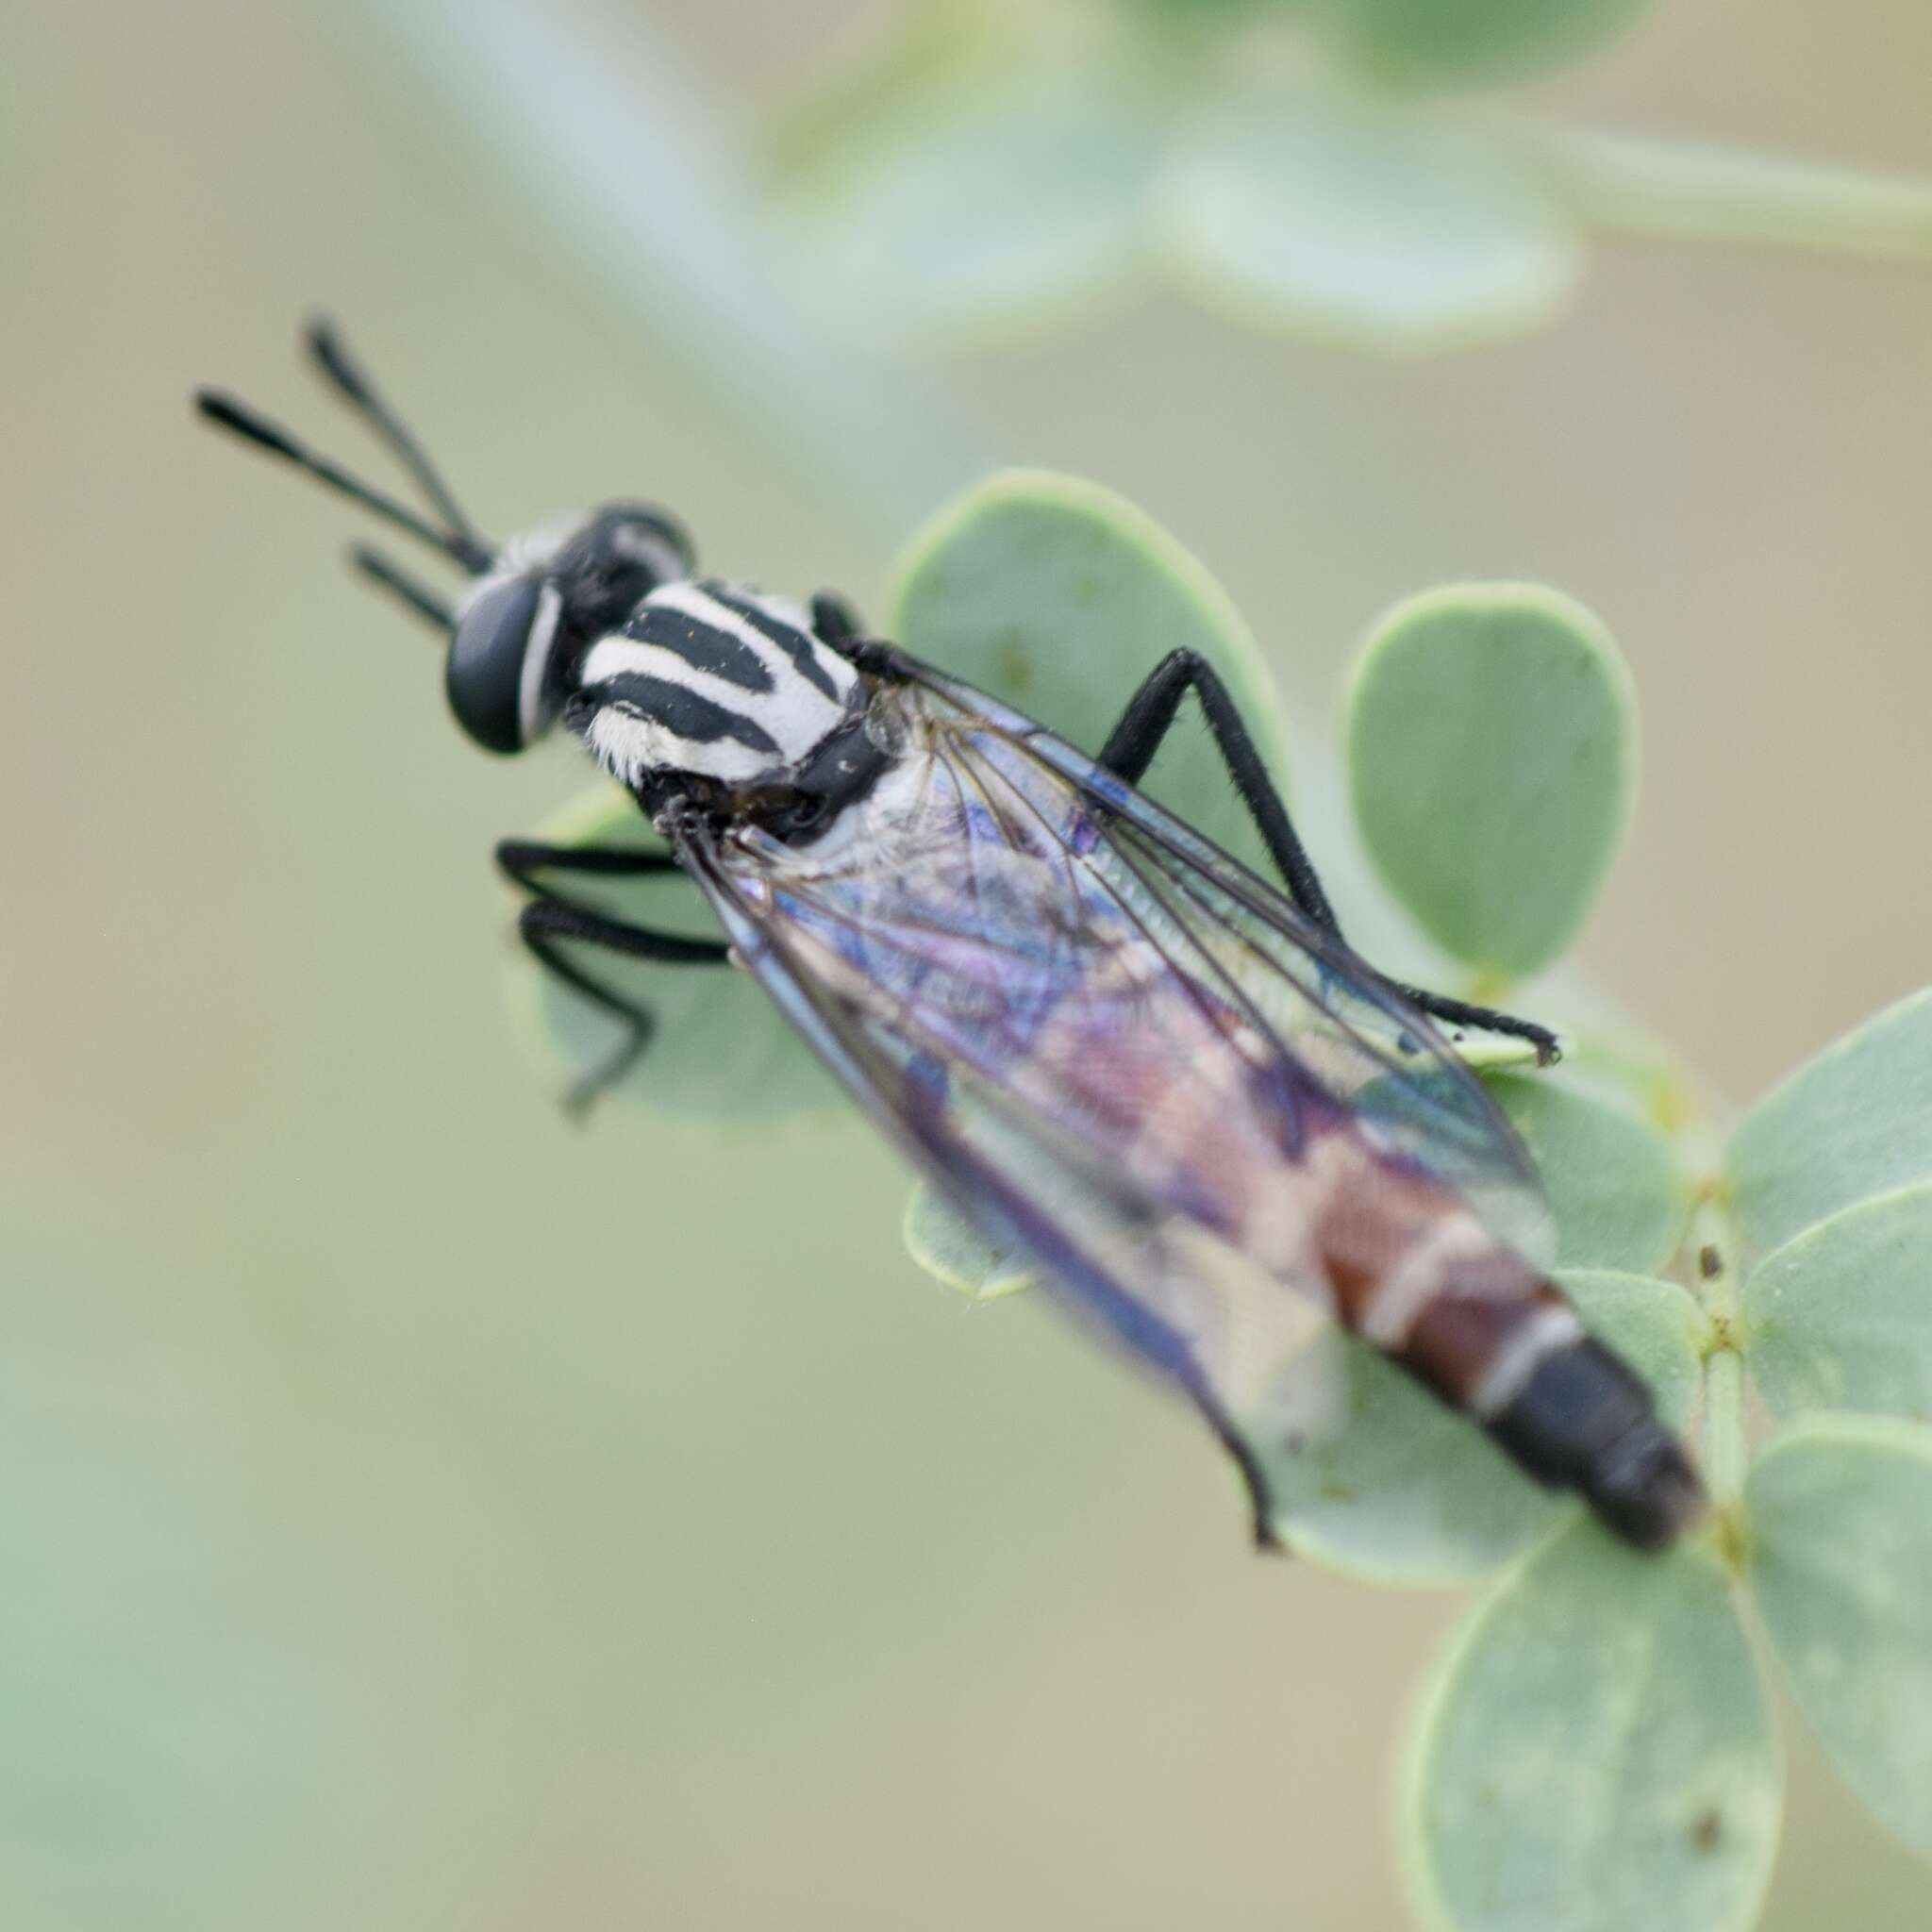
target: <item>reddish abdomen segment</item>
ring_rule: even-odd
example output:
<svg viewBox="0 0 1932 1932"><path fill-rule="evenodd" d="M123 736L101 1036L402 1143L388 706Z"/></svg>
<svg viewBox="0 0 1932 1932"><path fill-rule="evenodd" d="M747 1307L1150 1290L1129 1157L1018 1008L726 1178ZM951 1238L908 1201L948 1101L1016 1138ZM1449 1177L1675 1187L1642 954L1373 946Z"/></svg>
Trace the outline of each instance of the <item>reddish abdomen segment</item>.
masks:
<svg viewBox="0 0 1932 1932"><path fill-rule="evenodd" d="M1661 1548L1697 1519L1707 1506L1702 1485L1683 1449L1657 1419L1648 1390L1618 1357L1587 1335L1573 1307L1554 1285L1488 1233L1461 1199L1418 1168L1357 1142L1354 1185L1331 1189L1316 1232L1317 1254L1336 1294L1338 1316L1449 1405L1469 1414L1534 1480L1580 1492L1607 1527L1636 1547ZM1353 1137L1353 1128L1338 1123L1325 1131Z"/></svg>

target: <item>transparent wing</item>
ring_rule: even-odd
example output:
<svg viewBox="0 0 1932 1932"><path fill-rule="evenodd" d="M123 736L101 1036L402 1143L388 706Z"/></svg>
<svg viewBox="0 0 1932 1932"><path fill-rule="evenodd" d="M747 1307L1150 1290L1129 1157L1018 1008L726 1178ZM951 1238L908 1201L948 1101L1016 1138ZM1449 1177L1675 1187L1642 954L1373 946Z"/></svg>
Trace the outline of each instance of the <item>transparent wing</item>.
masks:
<svg viewBox="0 0 1932 1932"><path fill-rule="evenodd" d="M1331 1284L1308 1233L1347 1191L1356 1202L1426 1172L1514 1244L1541 1218L1533 1170L1507 1124L1423 1019L1264 885L1065 745L974 696L938 686L893 692L906 748L895 774L822 850L788 848L755 832L684 839L682 852L747 965L879 1125L990 1238L1034 1256L1064 1302L1194 1398L1243 1466L1265 1521L1265 1459L1317 1421L1331 1397L1306 1344L1333 1307Z"/></svg>
<svg viewBox="0 0 1932 1932"><path fill-rule="evenodd" d="M998 702L914 664L924 701L942 722L952 757L989 789L1000 784L1042 818L1051 817L1057 782L1074 795L1060 814L1069 847L1127 904L1139 905L1179 972L1239 999L1274 1054L1294 1064L1351 1108L1367 1134L1457 1191L1500 1242L1544 1269L1555 1259L1555 1230L1535 1164L1507 1118L1429 1019L1335 937L1309 922L1283 893L1063 740Z"/></svg>

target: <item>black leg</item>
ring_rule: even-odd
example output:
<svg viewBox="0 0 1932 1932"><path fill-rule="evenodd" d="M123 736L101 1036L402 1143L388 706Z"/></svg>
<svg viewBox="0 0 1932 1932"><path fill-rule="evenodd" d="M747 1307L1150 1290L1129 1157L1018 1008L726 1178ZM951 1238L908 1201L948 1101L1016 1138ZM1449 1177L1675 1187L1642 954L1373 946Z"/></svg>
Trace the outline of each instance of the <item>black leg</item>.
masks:
<svg viewBox="0 0 1932 1932"><path fill-rule="evenodd" d="M591 1003L623 1022L625 1031L614 1049L575 1082L565 1095L566 1109L581 1117L599 1094L622 1079L648 1045L656 1023L649 1009L600 982L566 958L559 946L572 942L594 945L627 956L669 963L716 966L728 960L725 941L664 933L615 920L556 893L534 875L543 870L606 876L636 876L677 869L669 855L621 848L562 847L524 841L504 841L496 849L497 863L512 881L539 895L520 914L519 935L539 964Z"/></svg>
<svg viewBox="0 0 1932 1932"><path fill-rule="evenodd" d="M611 876L627 876L658 874L678 869L669 853L624 847L561 846L533 841L508 839L499 841L493 852L497 865L513 883L543 898L560 898L535 876L541 872L559 872Z"/></svg>
<svg viewBox="0 0 1932 1932"><path fill-rule="evenodd" d="M1188 691L1194 691L1232 781L1297 907L1311 922L1341 941L1340 924L1287 809L1224 683L1210 664L1192 651L1180 648L1160 662L1133 695L1098 757L1098 763L1131 783L1139 784L1173 724ZM1540 1063L1557 1058L1557 1039L1548 1029L1498 1011L1415 988L1388 982L1422 1010L1447 1023L1521 1038L1535 1045Z"/></svg>
<svg viewBox="0 0 1932 1932"><path fill-rule="evenodd" d="M1560 1058L1559 1041L1552 1030L1490 1008L1458 1000L1399 982L1386 982L1421 1010L1449 1024L1466 1026L1524 1040L1535 1047L1539 1065L1548 1066Z"/></svg>
<svg viewBox="0 0 1932 1932"><path fill-rule="evenodd" d="M1209 728L1234 785L1297 906L1313 923L1341 938L1339 924L1314 869L1227 688L1209 663L1193 651L1180 648L1162 660L1134 693L1098 757L1099 764L1137 786L1175 721L1181 702L1191 689L1197 692Z"/></svg>

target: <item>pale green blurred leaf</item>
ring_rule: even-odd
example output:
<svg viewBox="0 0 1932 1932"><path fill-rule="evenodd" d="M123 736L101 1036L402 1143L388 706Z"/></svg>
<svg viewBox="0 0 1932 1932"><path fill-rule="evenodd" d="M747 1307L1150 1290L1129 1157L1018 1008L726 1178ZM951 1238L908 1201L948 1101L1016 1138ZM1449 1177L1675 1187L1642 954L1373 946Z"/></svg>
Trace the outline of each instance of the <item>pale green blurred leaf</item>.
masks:
<svg viewBox="0 0 1932 1932"><path fill-rule="evenodd" d="M1400 900L1452 956L1475 968L1519 976L1546 965L1565 948L1587 915L1628 820L1637 772L1637 722L1629 675L1608 633L1585 608L1547 589L1512 585L1466 585L1437 589L1399 604L1374 630L1356 669L1347 702L1346 741L1354 808L1371 854Z"/></svg>
<svg viewBox="0 0 1932 1932"><path fill-rule="evenodd" d="M916 1183L907 1207L902 1226L903 1239L914 1262L943 1284L978 1300L996 1300L1032 1286L1033 1278L1027 1259L989 1242L926 1183Z"/></svg>
<svg viewBox="0 0 1932 1932"><path fill-rule="evenodd" d="M1115 0L1124 11L1148 22L1185 33L1222 32L1245 26L1265 16L1305 11L1310 0Z"/></svg>
<svg viewBox="0 0 1932 1932"><path fill-rule="evenodd" d="M608 1101L635 1100L670 1118L757 1124L839 1104L839 1091L766 995L746 974L733 968L688 967L624 959L598 950L579 956L594 976L648 1006L658 1017L658 1030L639 1065L606 1097ZM619 1024L544 972L517 945L507 966L511 1010L544 1076L560 1095L621 1039ZM715 935L717 926L687 877L673 874L639 880L570 879L570 895L623 917L682 932ZM627 792L599 781L535 829L535 838L560 844L660 849L662 844Z"/></svg>
<svg viewBox="0 0 1932 1932"><path fill-rule="evenodd" d="M1251 95L1212 111L1184 137L1160 180L1158 205L1165 251L1196 291L1254 324L1305 331L1347 346L1396 356L1434 353L1516 332L1547 319L1566 299L1581 268L1580 247L1568 217L1534 175L1459 133L1428 125L1394 107L1326 94Z"/></svg>
<svg viewBox="0 0 1932 1932"><path fill-rule="evenodd" d="M1299 1451L1265 1458L1280 1537L1296 1553L1349 1574L1382 1583L1424 1586L1464 1582L1494 1572L1579 1503L1533 1485L1469 1420L1450 1410L1369 1346L1332 1331L1313 1344L1322 1357L1313 1372L1340 1375L1342 1397L1332 1421L1311 1434ZM1672 1282L1605 1272L1574 1271L1557 1277L1591 1333L1620 1355L1650 1385L1665 1422L1681 1431L1697 1388L1703 1317L1691 1296Z"/></svg>
<svg viewBox="0 0 1932 1932"><path fill-rule="evenodd" d="M974 80L994 80L1024 59L1027 42L1024 32L1015 34L1013 18L978 0L926 0L919 7L894 10L854 59L815 83L808 92L782 104L766 129L763 145L770 174L779 185L790 179L808 180L818 170L836 170L848 150L862 143L868 128L886 123L902 111L902 103Z"/></svg>
<svg viewBox="0 0 1932 1932"><path fill-rule="evenodd" d="M0 1600L0 1921L12 1932L119 1932L119 1927L321 1925L293 1902L341 1857L353 1866L399 1860L389 1891L405 1924L425 1902L408 1855L435 1827L440 1801L475 1801L480 1784L422 1728L472 1634L441 1627L421 1570L380 1558L395 1527L381 1500L417 1485L418 1416L406 1442L387 1442L383 1490L358 1491L354 1471L379 1424L371 1412L347 1424L317 1402L316 1357L269 1346L276 1303L231 1259L228 1278L173 1279L71 1230L86 1210L78 1194L54 1210L63 1231L48 1236L24 1185L0 1208L0 1324L8 1341L0 1355L0 1540L8 1557ZM223 1324L231 1299L250 1314Z"/></svg>
<svg viewBox="0 0 1932 1932"><path fill-rule="evenodd" d="M901 554L885 628L913 653L1008 701L1090 752L1098 751L1140 681L1172 650L1187 646L1208 659L1227 682L1277 782L1288 770L1278 698L1252 635L1220 587L1192 557L1133 505L1095 485L1048 473L1017 471L992 476L930 520ZM1272 875L1272 870L1208 733L1182 724L1157 759L1141 788L1228 850Z"/></svg>
<svg viewBox="0 0 1932 1932"><path fill-rule="evenodd" d="M792 477L887 531L901 529L907 502L932 502L983 467L975 438L928 387L808 319L757 206L760 198L736 133L731 74L710 76L686 57L674 25L650 6L598 8L525 0L352 0L312 11L366 38L367 67L446 152L447 165L475 184L490 183L491 227L542 234L582 298L658 346L695 387L732 412L716 433L746 459L790 464Z"/></svg>
<svg viewBox="0 0 1932 1932"><path fill-rule="evenodd" d="M1932 1184L1923 1184L1857 1205L1816 1224L1766 1257L1747 1277L1742 1299L1744 1355L1752 1379L1773 1412L1782 1417L1817 1409L1857 1410L1932 1423Z"/></svg>
<svg viewBox="0 0 1932 1932"><path fill-rule="evenodd" d="M1562 62L1611 36L1645 11L1650 0L1324 0L1324 11L1345 52L1357 65L1382 78L1409 82L1486 80Z"/></svg>
<svg viewBox="0 0 1932 1932"><path fill-rule="evenodd" d="M1752 1923L1769 1880L1782 1806L1782 1768L1767 1700L1721 1573L1703 1553L1681 1546L1660 1557L1630 1553L1588 1523L1561 1532L1474 1615L1435 1677L1406 1768L1402 1799L1405 1861L1424 1922L1473 1932L1722 1932Z"/></svg>
<svg viewBox="0 0 1932 1932"><path fill-rule="evenodd" d="M1690 1185L1671 1143L1655 1125L1616 1104L1551 1078L1503 1074L1487 1075L1484 1083L1524 1140L1545 1182L1557 1225L1558 1265L1646 1274L1663 1265L1677 1248L1690 1211Z"/></svg>
<svg viewBox="0 0 1932 1932"><path fill-rule="evenodd" d="M1753 1108L1731 1140L1725 1162L1737 1215L1752 1245L1766 1252L1840 1208L1932 1177L1932 990L1924 990L1877 1014L1790 1074Z"/></svg>
<svg viewBox="0 0 1932 1932"><path fill-rule="evenodd" d="M875 100L834 139L824 133L785 183L776 210L796 248L796 271L846 326L869 336L982 337L1062 308L1121 282L1134 267L1141 248L1144 192L1163 139L1166 96L1143 71L1102 63L1021 63L954 75Z"/></svg>
<svg viewBox="0 0 1932 1932"><path fill-rule="evenodd" d="M1932 1433L1910 1424L1874 1417L1818 1416L1793 1425L1757 1460L1746 1482L1752 1574L1760 1609L1800 1704L1852 1788L1888 1826L1918 1850L1932 1856Z"/></svg>

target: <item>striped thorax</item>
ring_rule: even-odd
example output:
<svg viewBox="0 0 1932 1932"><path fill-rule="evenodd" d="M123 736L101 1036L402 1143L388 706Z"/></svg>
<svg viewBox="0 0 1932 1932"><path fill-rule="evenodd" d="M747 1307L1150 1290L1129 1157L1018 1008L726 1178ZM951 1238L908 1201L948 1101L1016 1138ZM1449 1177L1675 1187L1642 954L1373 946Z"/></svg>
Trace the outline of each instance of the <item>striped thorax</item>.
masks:
<svg viewBox="0 0 1932 1932"><path fill-rule="evenodd" d="M663 774L690 775L730 791L783 783L809 764L828 741L853 725L860 700L860 680L854 667L816 636L807 613L792 602L711 582L664 583L645 595L621 627L596 640L584 654L568 720L610 775L635 791Z"/></svg>

